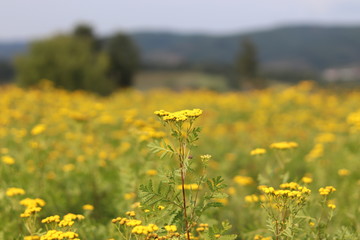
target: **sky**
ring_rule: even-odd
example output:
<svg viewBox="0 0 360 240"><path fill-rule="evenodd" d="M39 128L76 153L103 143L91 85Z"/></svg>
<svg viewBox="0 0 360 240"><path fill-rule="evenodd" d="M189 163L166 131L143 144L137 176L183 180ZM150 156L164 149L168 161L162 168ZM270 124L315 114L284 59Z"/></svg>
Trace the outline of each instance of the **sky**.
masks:
<svg viewBox="0 0 360 240"><path fill-rule="evenodd" d="M107 35L117 31L126 31L130 32L141 31L171 31L185 33L195 33L199 32L219 35L259 30L282 26L306 24L329 25L360 25L360 0L100 0L0 0L0 41L6 41L27 40L45 37L61 32L69 32L77 23L87 23L92 25L97 33L101 35Z"/></svg>

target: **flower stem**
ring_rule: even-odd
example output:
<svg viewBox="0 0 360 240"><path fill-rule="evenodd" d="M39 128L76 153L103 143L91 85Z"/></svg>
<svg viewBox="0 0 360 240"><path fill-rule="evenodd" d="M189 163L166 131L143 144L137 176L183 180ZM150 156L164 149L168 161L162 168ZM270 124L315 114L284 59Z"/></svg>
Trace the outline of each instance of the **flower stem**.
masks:
<svg viewBox="0 0 360 240"><path fill-rule="evenodd" d="M180 146L179 158L180 162L181 180L183 204L183 210L184 216L185 228L187 240L190 240L190 236L188 223L187 214L186 196L185 189L185 171L184 167L185 147L183 143Z"/></svg>

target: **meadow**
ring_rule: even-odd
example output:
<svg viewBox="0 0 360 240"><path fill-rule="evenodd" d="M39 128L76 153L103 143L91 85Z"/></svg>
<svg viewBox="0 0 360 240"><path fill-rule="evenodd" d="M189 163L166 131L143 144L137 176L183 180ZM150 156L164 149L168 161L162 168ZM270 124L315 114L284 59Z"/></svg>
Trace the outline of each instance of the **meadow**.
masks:
<svg viewBox="0 0 360 240"><path fill-rule="evenodd" d="M121 239L232 239L259 239L360 239L360 147L360 91L321 89L312 82L306 81L290 87L276 87L255 91L218 93L204 90L175 92L167 90L136 91L128 90L115 93L107 97L101 97L85 92L71 92L53 88L48 82L27 91L12 85L0 87L0 239L46 240L51 239L116 240ZM162 185L168 186L175 199L186 191L188 205L185 209L193 208L199 218L182 218L182 205L160 196ZM180 166L169 143L174 138L194 146L186 153L180 148ZM148 197L154 188L160 189L159 198ZM183 134L183 126L188 126L188 132ZM205 204L203 208L197 208L199 204ZM190 109L184 112L175 111Z"/></svg>

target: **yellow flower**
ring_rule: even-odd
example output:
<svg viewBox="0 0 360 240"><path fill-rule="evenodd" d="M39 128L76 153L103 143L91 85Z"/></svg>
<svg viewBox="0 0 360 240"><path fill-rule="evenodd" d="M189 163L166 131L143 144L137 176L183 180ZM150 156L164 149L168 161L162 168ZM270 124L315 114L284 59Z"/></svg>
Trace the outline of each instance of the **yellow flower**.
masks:
<svg viewBox="0 0 360 240"><path fill-rule="evenodd" d="M85 210L90 211L94 210L94 206L89 204L84 204L86 205L83 205L82 209Z"/></svg>
<svg viewBox="0 0 360 240"><path fill-rule="evenodd" d="M9 156L2 156L2 162L8 165L12 165L16 163L15 162L14 158L13 158Z"/></svg>
<svg viewBox="0 0 360 240"><path fill-rule="evenodd" d="M147 226L136 226L132 229L132 233L137 234L139 234L148 235L148 234L158 230L159 228L154 224L150 224Z"/></svg>
<svg viewBox="0 0 360 240"><path fill-rule="evenodd" d="M53 223L51 222L59 223L60 221L60 216L58 215L53 215L55 216L50 216L44 219L43 218L41 222L44 223Z"/></svg>
<svg viewBox="0 0 360 240"><path fill-rule="evenodd" d="M41 240L51 240L62 239L66 239L79 240L79 236L77 233L69 231L65 232L56 230L48 230L41 238Z"/></svg>
<svg viewBox="0 0 360 240"><path fill-rule="evenodd" d="M75 165L73 164L67 164L63 166L62 170L65 172L70 172L74 170L75 169Z"/></svg>
<svg viewBox="0 0 360 240"><path fill-rule="evenodd" d="M257 148L253 150L250 152L250 155L254 156L255 155L262 155L266 153L266 149L262 148Z"/></svg>
<svg viewBox="0 0 360 240"><path fill-rule="evenodd" d="M125 200L129 200L135 198L136 194L134 193L126 193L125 195L124 193L124 198Z"/></svg>
<svg viewBox="0 0 360 240"><path fill-rule="evenodd" d="M337 205L331 203L327 204L327 207L331 209L335 209L337 207L335 206Z"/></svg>
<svg viewBox="0 0 360 240"><path fill-rule="evenodd" d="M341 176L347 176L351 173L350 172L348 169L339 169L338 171L338 175Z"/></svg>
<svg viewBox="0 0 360 240"><path fill-rule="evenodd" d="M166 231L169 232L176 232L177 231L177 227L174 225L166 225L165 228Z"/></svg>
<svg viewBox="0 0 360 240"><path fill-rule="evenodd" d="M298 146L299 145L295 142L275 142L277 143L272 143L270 146L270 148L282 150L286 149L297 148Z"/></svg>
<svg viewBox="0 0 360 240"><path fill-rule="evenodd" d="M20 205L21 205L25 206L29 208L34 207L38 207L38 206L42 207L46 205L46 203L43 199L37 198L33 199L29 198L26 198L20 201Z"/></svg>
<svg viewBox="0 0 360 240"><path fill-rule="evenodd" d="M158 208L158 210L162 210L166 208L165 207L161 205L159 205Z"/></svg>
<svg viewBox="0 0 360 240"><path fill-rule="evenodd" d="M310 162L313 161L313 160L323 156L324 151L324 147L323 144L319 143L315 145L312 149L306 156L306 161Z"/></svg>
<svg viewBox="0 0 360 240"><path fill-rule="evenodd" d="M259 197L257 195L253 194L251 195L249 195L245 196L244 201L250 203L257 202L259 201Z"/></svg>
<svg viewBox="0 0 360 240"><path fill-rule="evenodd" d="M320 188L319 191L320 195L326 196L335 191L337 190L332 186L327 186L324 188Z"/></svg>
<svg viewBox="0 0 360 240"><path fill-rule="evenodd" d="M242 186L244 186L252 184L255 181L250 177L246 176L242 176L238 175L239 176L235 176L233 180L236 183Z"/></svg>
<svg viewBox="0 0 360 240"><path fill-rule="evenodd" d="M319 134L315 139L315 142L320 143L334 142L336 137L335 136L333 133L321 133L323 134Z"/></svg>
<svg viewBox="0 0 360 240"><path fill-rule="evenodd" d="M132 209L136 208L140 208L141 207L141 203L140 202L136 202L132 204L131 207Z"/></svg>
<svg viewBox="0 0 360 240"><path fill-rule="evenodd" d="M42 209L41 207L29 206L31 207L27 207L24 212L25 213L20 214L20 217L25 218L27 218L36 213L40 212Z"/></svg>
<svg viewBox="0 0 360 240"><path fill-rule="evenodd" d="M231 195L235 195L236 193L236 189L233 187L229 187L227 191L228 194Z"/></svg>
<svg viewBox="0 0 360 240"><path fill-rule="evenodd" d="M127 225L125 226L132 226L130 227L138 226L142 224L142 221L141 220L131 219L127 219L125 223L123 223ZM120 220L120 224L122 223ZM124 220L124 219L125 218L121 219Z"/></svg>
<svg viewBox="0 0 360 240"><path fill-rule="evenodd" d="M135 217L136 215L137 214L133 211L127 211L126 214L127 215L131 217Z"/></svg>
<svg viewBox="0 0 360 240"><path fill-rule="evenodd" d="M311 183L313 180L311 177L307 177L305 176L300 180L303 182L307 184Z"/></svg>
<svg viewBox="0 0 360 240"><path fill-rule="evenodd" d="M6 192L6 195L10 197L18 195L23 195L25 194L25 190L24 190L21 188L8 188Z"/></svg>
<svg viewBox="0 0 360 240"><path fill-rule="evenodd" d="M37 124L39 125L34 126L31 131L31 134L35 136L36 135L38 135L42 133L46 130L46 125L42 124Z"/></svg>
<svg viewBox="0 0 360 240"><path fill-rule="evenodd" d="M150 176L154 176L157 175L158 171L157 173L157 170L153 169L148 169L150 170L147 170L146 174Z"/></svg>
<svg viewBox="0 0 360 240"><path fill-rule="evenodd" d="M195 109L191 110L183 110L175 112L169 112L162 110L153 112L160 117L162 117L163 121L168 122L174 121L177 122L183 122L189 119L194 119L200 116L200 114L201 116L203 111L200 109Z"/></svg>
<svg viewBox="0 0 360 240"><path fill-rule="evenodd" d="M208 160L212 158L212 156L208 154L204 154L206 155L201 155L200 157L203 161Z"/></svg>

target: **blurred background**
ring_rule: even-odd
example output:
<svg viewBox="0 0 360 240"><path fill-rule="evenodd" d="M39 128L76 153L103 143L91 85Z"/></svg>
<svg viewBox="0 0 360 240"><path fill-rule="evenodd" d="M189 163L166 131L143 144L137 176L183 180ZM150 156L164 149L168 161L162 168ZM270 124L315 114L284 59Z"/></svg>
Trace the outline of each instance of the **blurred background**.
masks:
<svg viewBox="0 0 360 240"><path fill-rule="evenodd" d="M37 0L27 1L0 1L0 84L16 83L22 86L30 86L38 84L42 79L50 79L56 86L72 90L83 89L106 95L117 89L132 87L142 90L157 88L170 88L175 90L190 89L208 89L220 91L259 89L275 84L292 84L302 80L313 80L325 85L329 84L339 86L356 86L360 81L360 2L356 0L305 0L299 1L277 0L266 1L204 0L184 0L180 1L160 0L117 0L95 1L91 0L61 1Z"/></svg>

